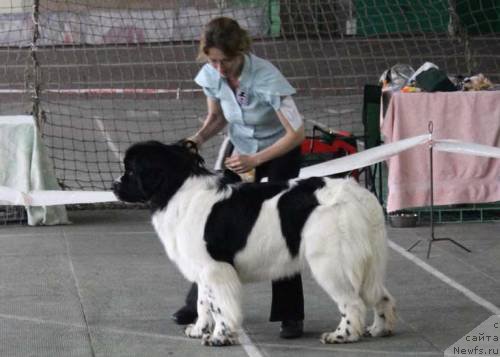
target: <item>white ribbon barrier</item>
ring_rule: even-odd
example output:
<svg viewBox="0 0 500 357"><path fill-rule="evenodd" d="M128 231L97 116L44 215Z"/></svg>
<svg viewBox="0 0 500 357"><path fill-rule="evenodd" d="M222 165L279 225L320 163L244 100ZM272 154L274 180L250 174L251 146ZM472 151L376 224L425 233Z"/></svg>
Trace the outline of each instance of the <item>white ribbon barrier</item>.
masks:
<svg viewBox="0 0 500 357"><path fill-rule="evenodd" d="M31 191L29 195L31 201L30 205L33 206L58 205L80 203L78 204L112 202L119 201L112 191L54 191Z"/></svg>
<svg viewBox="0 0 500 357"><path fill-rule="evenodd" d="M401 152L426 143L432 143L433 149L440 151L481 156L496 158L500 159L500 148L454 140L432 140L431 134L426 134L386 144L354 154L321 163L304 168L300 171L299 178L304 178L316 176L325 176L370 166L385 160ZM7 187L0 186L0 205L42 206L93 203L114 202L119 201L111 191L33 191L26 193Z"/></svg>
<svg viewBox="0 0 500 357"><path fill-rule="evenodd" d="M3 205L39 206L46 206L72 204L98 203L109 202L115 202L118 200L112 191L59 191L55 190L39 191L30 191L29 193L25 193L9 188L0 186L0 204Z"/></svg>
<svg viewBox="0 0 500 357"><path fill-rule="evenodd" d="M472 143L463 142L456 140L434 140L432 145L435 150L440 151L471 155L489 157L500 159L500 148L484 145Z"/></svg>
<svg viewBox="0 0 500 357"><path fill-rule="evenodd" d="M357 153L328 161L301 169L299 174L299 178L304 178L316 176L325 176L345 172L372 165L385 160L401 152L416 146L424 144L431 140L431 135L428 134L418 136L405 139L392 143L382 145Z"/></svg>
<svg viewBox="0 0 500 357"><path fill-rule="evenodd" d="M3 205L25 205L27 204L25 203L29 201L29 196L26 194L22 192L8 187L2 186L0 186L0 204Z"/></svg>

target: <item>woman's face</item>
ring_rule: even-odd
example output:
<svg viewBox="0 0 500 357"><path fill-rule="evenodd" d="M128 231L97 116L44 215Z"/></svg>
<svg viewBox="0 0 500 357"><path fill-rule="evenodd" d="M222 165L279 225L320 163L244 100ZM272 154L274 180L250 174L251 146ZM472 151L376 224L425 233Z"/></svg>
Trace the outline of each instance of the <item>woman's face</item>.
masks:
<svg viewBox="0 0 500 357"><path fill-rule="evenodd" d="M208 63L214 67L220 74L221 76L234 79L238 77L240 73L242 64L243 56L239 55L235 57L228 57L220 50L216 48L209 48L207 52Z"/></svg>

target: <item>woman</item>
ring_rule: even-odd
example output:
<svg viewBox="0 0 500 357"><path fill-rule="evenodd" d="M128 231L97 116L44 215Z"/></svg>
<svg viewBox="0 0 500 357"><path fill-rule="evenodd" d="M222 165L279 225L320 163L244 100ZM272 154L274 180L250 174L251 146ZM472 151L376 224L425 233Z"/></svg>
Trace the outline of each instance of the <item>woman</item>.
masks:
<svg viewBox="0 0 500 357"><path fill-rule="evenodd" d="M304 128L302 119L291 96L296 91L277 69L269 62L250 53L251 40L248 34L235 20L219 16L208 23L200 41L199 59L207 62L195 78L195 82L202 87L207 99L208 114L200 130L189 139L193 141L199 146L222 130L229 124L229 137L235 149L233 155L225 160L225 167L240 175L255 169L255 180L259 181L264 177L268 177L268 181L282 181L297 177L300 169L300 144L304 138ZM273 293L270 321L281 321L280 337L285 338L301 337L303 330L304 307L301 276L298 274L292 278L273 282ZM180 324L192 323L196 318L196 305L197 295L196 286L194 283L186 300L186 305L173 315L173 319Z"/></svg>

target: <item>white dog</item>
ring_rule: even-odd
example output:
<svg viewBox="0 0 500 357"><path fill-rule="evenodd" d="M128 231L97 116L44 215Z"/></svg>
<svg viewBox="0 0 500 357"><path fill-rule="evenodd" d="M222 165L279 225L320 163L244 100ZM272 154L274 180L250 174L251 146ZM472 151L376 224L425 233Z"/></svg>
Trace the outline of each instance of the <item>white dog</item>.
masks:
<svg viewBox="0 0 500 357"><path fill-rule="evenodd" d="M187 336L201 339L205 345L230 345L237 342L237 332L242 324L241 301L241 283L262 280L273 280L294 275L308 263L314 277L320 285L337 304L342 317L336 330L322 334L322 343L341 343L357 341L362 335L377 336L392 334L395 323L395 301L384 286L387 250L386 235L383 212L376 198L354 181L342 179L314 178L278 183L229 183L205 169L202 158L181 144L167 145L151 141L136 144L128 149L125 158L125 174L112 186L119 199L129 202L148 202L152 209L152 221L170 259L175 263L186 278L199 285L198 320L184 330ZM367 306L374 309L374 323L365 331L365 317Z"/></svg>

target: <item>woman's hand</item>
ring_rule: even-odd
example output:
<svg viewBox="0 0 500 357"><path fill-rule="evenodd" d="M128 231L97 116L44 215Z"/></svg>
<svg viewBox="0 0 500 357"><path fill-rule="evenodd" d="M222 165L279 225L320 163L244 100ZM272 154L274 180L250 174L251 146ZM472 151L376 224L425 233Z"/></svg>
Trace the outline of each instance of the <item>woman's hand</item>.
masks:
<svg viewBox="0 0 500 357"><path fill-rule="evenodd" d="M198 133L196 133L196 134L186 138L184 141L190 141L196 144L197 148L200 148L204 141L203 137Z"/></svg>
<svg viewBox="0 0 500 357"><path fill-rule="evenodd" d="M211 138L225 127L227 123L219 103L212 98L207 97L207 103L208 113L206 117L200 130L195 134L187 138L187 140L194 142L198 148L201 148L202 144Z"/></svg>
<svg viewBox="0 0 500 357"><path fill-rule="evenodd" d="M241 174L245 173L253 169L260 164L254 156L244 155L238 155L238 154L225 159L225 166L236 173Z"/></svg>

